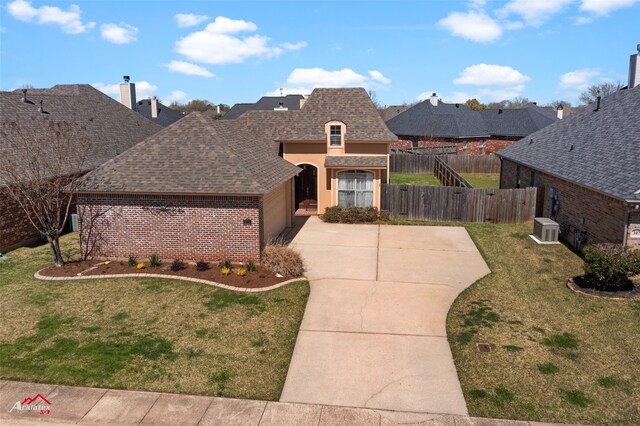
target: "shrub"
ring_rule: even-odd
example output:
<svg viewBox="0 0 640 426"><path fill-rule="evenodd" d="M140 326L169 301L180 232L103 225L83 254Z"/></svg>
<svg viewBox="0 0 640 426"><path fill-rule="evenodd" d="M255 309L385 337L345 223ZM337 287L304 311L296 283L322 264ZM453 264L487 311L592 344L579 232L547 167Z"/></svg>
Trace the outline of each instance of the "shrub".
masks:
<svg viewBox="0 0 640 426"><path fill-rule="evenodd" d="M389 216L389 211L380 211L375 207L361 208L363 207L345 207L334 206L327 208L322 216L322 220L329 223L373 223L380 220L388 220Z"/></svg>
<svg viewBox="0 0 640 426"><path fill-rule="evenodd" d="M199 271L205 271L209 269L209 264L206 262L202 260L201 260L196 263L196 269Z"/></svg>
<svg viewBox="0 0 640 426"><path fill-rule="evenodd" d="M135 256L129 256L128 262L128 266L130 267L134 267L138 264L137 259Z"/></svg>
<svg viewBox="0 0 640 426"><path fill-rule="evenodd" d="M176 272L185 269L185 264L182 260L178 259L175 259L170 266L170 270Z"/></svg>
<svg viewBox="0 0 640 426"><path fill-rule="evenodd" d="M218 267L221 268L228 268L230 269L232 265L231 266L231 261L228 259L224 259L218 263Z"/></svg>
<svg viewBox="0 0 640 426"><path fill-rule="evenodd" d="M236 271L236 274L241 277L245 276L247 274L247 270L245 268L241 267Z"/></svg>
<svg viewBox="0 0 640 426"><path fill-rule="evenodd" d="M250 259L247 263L247 271L250 272L254 272L255 270L255 265L253 261L251 260Z"/></svg>
<svg viewBox="0 0 640 426"><path fill-rule="evenodd" d="M154 268L158 268L160 266L161 262L157 254L152 254L150 258L150 267Z"/></svg>
<svg viewBox="0 0 640 426"><path fill-rule="evenodd" d="M229 267L222 267L220 270L221 274L225 276L226 276L230 275L231 271L231 268Z"/></svg>
<svg viewBox="0 0 640 426"><path fill-rule="evenodd" d="M286 277L297 277L302 276L304 269L304 265L300 254L292 249L282 244L275 244L271 243L265 247L262 253L262 265L274 272Z"/></svg>
<svg viewBox="0 0 640 426"><path fill-rule="evenodd" d="M584 265L585 277L588 283L598 290L605 291L614 291L629 290L634 287L629 278L637 267L637 254L617 244L594 244L596 245L587 246L583 251L585 261Z"/></svg>

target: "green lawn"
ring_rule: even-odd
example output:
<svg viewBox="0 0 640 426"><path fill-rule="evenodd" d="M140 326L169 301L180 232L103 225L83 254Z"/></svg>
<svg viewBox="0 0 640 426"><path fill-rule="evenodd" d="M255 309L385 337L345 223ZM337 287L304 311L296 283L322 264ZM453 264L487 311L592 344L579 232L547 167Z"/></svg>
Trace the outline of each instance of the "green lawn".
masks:
<svg viewBox="0 0 640 426"><path fill-rule="evenodd" d="M637 425L640 418L640 337L640 301L603 300L576 294L566 288L566 279L582 273L582 260L564 245L537 245L528 237L533 225L501 225L467 224L466 228L482 253L493 272L474 284L458 297L448 315L448 336L470 415L474 416L572 423L615 425ZM492 349L489 353L478 352L477 343L489 343Z"/></svg>
<svg viewBox="0 0 640 426"><path fill-rule="evenodd" d="M474 173L465 173L461 174L474 188L481 189L498 189L500 184L500 174Z"/></svg>
<svg viewBox="0 0 640 426"><path fill-rule="evenodd" d="M408 174L404 173L390 172L390 184L424 185L429 186L441 186L440 181L432 174Z"/></svg>
<svg viewBox="0 0 640 426"><path fill-rule="evenodd" d="M304 281L264 293L243 294L183 281L146 278L74 281L38 281L33 278L34 271L51 264L48 247L44 245L34 248L24 248L8 253L12 260L0 263L0 378L4 379L73 385L210 395L269 400L279 399L309 292L309 284ZM77 233L62 238L64 250L77 252Z"/></svg>

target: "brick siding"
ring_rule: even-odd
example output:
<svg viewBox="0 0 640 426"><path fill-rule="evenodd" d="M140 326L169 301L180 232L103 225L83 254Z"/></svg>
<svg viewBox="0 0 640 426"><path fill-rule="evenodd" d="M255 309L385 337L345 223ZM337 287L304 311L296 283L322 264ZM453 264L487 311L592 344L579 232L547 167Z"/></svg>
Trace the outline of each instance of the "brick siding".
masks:
<svg viewBox="0 0 640 426"><path fill-rule="evenodd" d="M95 242L94 258L127 258L132 255L140 259L148 259L152 253L163 259L201 260L216 261L227 257L235 261L260 260L262 217L262 201L260 197L227 197L124 195L110 195L84 194L78 196L77 204L80 217L81 243ZM92 231L94 238L90 238L89 225L92 217L97 218ZM246 219L251 219L251 224L242 223Z"/></svg>
<svg viewBox="0 0 640 426"><path fill-rule="evenodd" d="M33 227L20 205L0 190L0 253L3 253L23 245L40 239L40 233Z"/></svg>
<svg viewBox="0 0 640 426"><path fill-rule="evenodd" d="M510 188L534 186L542 189L542 194L539 199L538 214L552 219L559 223L562 238L575 248L582 248L585 244L604 243L623 243L625 232L625 220L631 209L621 201L553 176L539 172L511 161L504 159L502 165L500 188ZM551 188L556 190L558 205L558 210L555 218L551 212ZM626 244L640 246L640 239L634 239L628 238ZM636 214L636 226L640 227L640 215Z"/></svg>
<svg viewBox="0 0 640 426"><path fill-rule="evenodd" d="M424 148L439 147L451 145L456 145L458 155L462 155L466 153L468 155L479 155L492 154L514 143L516 139L471 139L467 140L466 152L463 141L456 139L455 140L443 138L417 138L418 148ZM399 140L391 145L392 147L405 149L412 148L414 138L407 136L398 136ZM480 145L483 140L484 142L482 153L480 151Z"/></svg>

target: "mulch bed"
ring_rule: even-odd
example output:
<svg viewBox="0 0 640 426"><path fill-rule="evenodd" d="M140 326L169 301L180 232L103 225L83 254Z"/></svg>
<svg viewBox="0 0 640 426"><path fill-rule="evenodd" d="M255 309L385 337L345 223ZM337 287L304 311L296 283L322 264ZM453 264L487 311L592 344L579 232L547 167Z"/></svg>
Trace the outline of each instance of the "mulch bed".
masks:
<svg viewBox="0 0 640 426"><path fill-rule="evenodd" d="M135 267L128 266L127 262L115 261L106 262L94 260L92 261L78 261L67 263L63 267L52 266L40 271L40 275L54 277L76 277L80 274L84 276L94 276L116 274L154 274L202 279L240 288L265 288L291 279L286 277L280 278L273 272L256 264L254 272L249 272L243 277L236 275L238 266L234 265L231 274L227 276L222 275L216 264L210 262L208 271L198 271L194 264L185 264L186 268L176 272L168 270L170 263L164 263L157 268L146 267L140 270Z"/></svg>
<svg viewBox="0 0 640 426"><path fill-rule="evenodd" d="M585 294L590 296L610 299L631 300L640 300L640 285L636 282L633 288L628 291L621 291L613 292L597 290L591 287L589 283L581 275L568 280L567 287L575 292Z"/></svg>

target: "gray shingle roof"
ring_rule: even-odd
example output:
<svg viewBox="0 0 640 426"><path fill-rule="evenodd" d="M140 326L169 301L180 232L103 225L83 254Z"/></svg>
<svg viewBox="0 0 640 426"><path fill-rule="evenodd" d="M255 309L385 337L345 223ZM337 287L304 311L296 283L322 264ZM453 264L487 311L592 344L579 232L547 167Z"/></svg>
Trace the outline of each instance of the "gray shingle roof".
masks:
<svg viewBox="0 0 640 426"><path fill-rule="evenodd" d="M640 87L619 91L602 99L600 109L596 112L593 104L572 115L530 135L514 144L498 152L500 156L616 198L633 202L640 202L640 194L636 194L640 189Z"/></svg>
<svg viewBox="0 0 640 426"><path fill-rule="evenodd" d="M282 101L283 106L289 110L300 110L300 102L304 97L301 95L287 95L283 97L262 97L257 103L240 103L236 104L221 118L225 120L236 119L248 111L257 110L273 110L279 106Z"/></svg>
<svg viewBox="0 0 640 426"><path fill-rule="evenodd" d="M437 106L433 106L430 101L426 100L387 120L386 124L396 135L459 139L477 137L488 137L492 136L507 137L523 137L556 121L542 108L533 105L518 109L495 109L476 111L470 109L462 104L450 104L439 102Z"/></svg>
<svg viewBox="0 0 640 426"><path fill-rule="evenodd" d="M235 194L258 195L267 193L288 179L299 173L300 169L276 155L263 144L255 142L251 131L237 121L216 121L197 112L193 112L119 156L86 175L81 182L80 192L202 194Z"/></svg>
<svg viewBox="0 0 640 426"><path fill-rule="evenodd" d="M84 171L92 169L130 148L142 140L161 130L161 127L155 124L89 85L57 85L50 89L28 89L26 98L33 103L22 103L22 90L0 92L0 123L5 131L15 122L15 128L26 134L32 133L44 128L51 122L66 122L74 125L73 142L79 145L89 144L86 161L78 171ZM9 158L19 158L7 143L0 143L0 155ZM49 114L39 114L38 107L42 99L44 110ZM10 134L12 138L18 135Z"/></svg>
<svg viewBox="0 0 640 426"><path fill-rule="evenodd" d="M157 118L153 118L151 114L151 99L144 99L137 102L137 107L136 105L137 112L153 122L163 127L166 127L181 119L183 116L182 112L173 109L158 102L158 114Z"/></svg>
<svg viewBox="0 0 640 426"><path fill-rule="evenodd" d="M329 168L332 167L364 167L383 168L387 168L388 160L388 156L353 156L338 155L334 156L327 156L325 159L325 167Z"/></svg>

